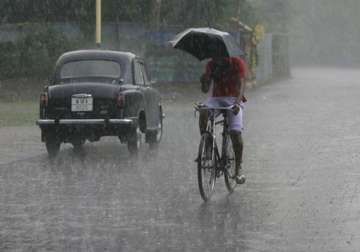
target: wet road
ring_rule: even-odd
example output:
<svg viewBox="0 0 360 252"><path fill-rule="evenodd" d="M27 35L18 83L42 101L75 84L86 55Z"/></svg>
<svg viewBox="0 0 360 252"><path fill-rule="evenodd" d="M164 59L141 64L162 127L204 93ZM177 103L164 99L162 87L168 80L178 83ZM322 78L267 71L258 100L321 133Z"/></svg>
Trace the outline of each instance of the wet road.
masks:
<svg viewBox="0 0 360 252"><path fill-rule="evenodd" d="M199 138L190 101L170 104L166 107L165 135L158 150L150 150L144 145L138 160L129 158L126 147L113 138L107 138L100 142L86 145L84 156L75 155L70 146L64 146L58 158L53 162L48 161L44 146L39 142L39 130L35 127L0 128L0 251L275 251L360 251L360 152L360 72L355 70L317 69L299 69L294 71L292 79L258 88L250 92L246 112L245 152L244 165L247 183L237 189L235 193L227 195L223 181L218 182L216 195L211 202L204 204L199 195L196 180L195 155Z"/></svg>

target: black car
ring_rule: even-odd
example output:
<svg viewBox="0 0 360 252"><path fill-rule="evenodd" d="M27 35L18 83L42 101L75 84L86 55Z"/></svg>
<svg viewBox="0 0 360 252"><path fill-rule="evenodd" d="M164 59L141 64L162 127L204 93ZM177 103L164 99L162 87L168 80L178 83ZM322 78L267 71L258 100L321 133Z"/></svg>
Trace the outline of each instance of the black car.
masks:
<svg viewBox="0 0 360 252"><path fill-rule="evenodd" d="M103 136L118 136L121 142L127 143L128 148L131 153L137 153L144 133L146 142L151 145L155 145L160 142L163 128L163 111L159 92L152 87L152 83L149 79L146 66L143 60L132 53L104 50L81 50L65 53L59 58L56 64L53 75L50 79L49 86L44 87L44 91L40 96L40 118L37 122L41 130L41 139L45 143L49 156L56 156L59 151L61 143L71 143L75 150L80 149L86 140L93 142L99 140Z"/></svg>

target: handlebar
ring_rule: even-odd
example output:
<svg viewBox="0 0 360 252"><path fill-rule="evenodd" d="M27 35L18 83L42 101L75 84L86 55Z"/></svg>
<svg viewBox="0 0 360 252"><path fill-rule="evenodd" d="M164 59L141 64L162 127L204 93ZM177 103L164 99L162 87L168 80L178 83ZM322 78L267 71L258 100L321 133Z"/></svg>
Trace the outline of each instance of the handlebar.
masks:
<svg viewBox="0 0 360 252"><path fill-rule="evenodd" d="M220 110L225 111L223 110L227 111L226 110L232 111L234 109L232 109L234 105L223 107L208 107L207 105L203 104L199 103L201 104L196 104L195 103L194 108L196 111L205 110Z"/></svg>

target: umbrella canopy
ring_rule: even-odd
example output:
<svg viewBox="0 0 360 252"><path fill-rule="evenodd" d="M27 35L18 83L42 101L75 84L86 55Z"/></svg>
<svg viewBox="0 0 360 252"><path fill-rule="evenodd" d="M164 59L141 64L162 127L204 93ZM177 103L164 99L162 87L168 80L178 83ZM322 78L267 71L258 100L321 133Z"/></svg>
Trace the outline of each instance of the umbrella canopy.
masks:
<svg viewBox="0 0 360 252"><path fill-rule="evenodd" d="M229 33L218 30L211 28L190 28L176 35L174 39L169 42L173 48L179 49L184 51L192 55L201 61L208 58L225 57L238 56L243 55L242 51L237 45L233 37Z"/></svg>

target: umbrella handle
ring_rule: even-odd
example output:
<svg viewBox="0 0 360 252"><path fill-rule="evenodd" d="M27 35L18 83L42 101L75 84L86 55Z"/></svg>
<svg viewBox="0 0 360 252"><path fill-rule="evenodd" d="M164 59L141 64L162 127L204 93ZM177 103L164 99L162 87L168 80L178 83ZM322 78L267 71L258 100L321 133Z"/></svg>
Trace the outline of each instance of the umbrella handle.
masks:
<svg viewBox="0 0 360 252"><path fill-rule="evenodd" d="M211 82L211 79L206 76L206 74L203 74L200 79L201 85L201 89L203 93L207 93L209 90Z"/></svg>

